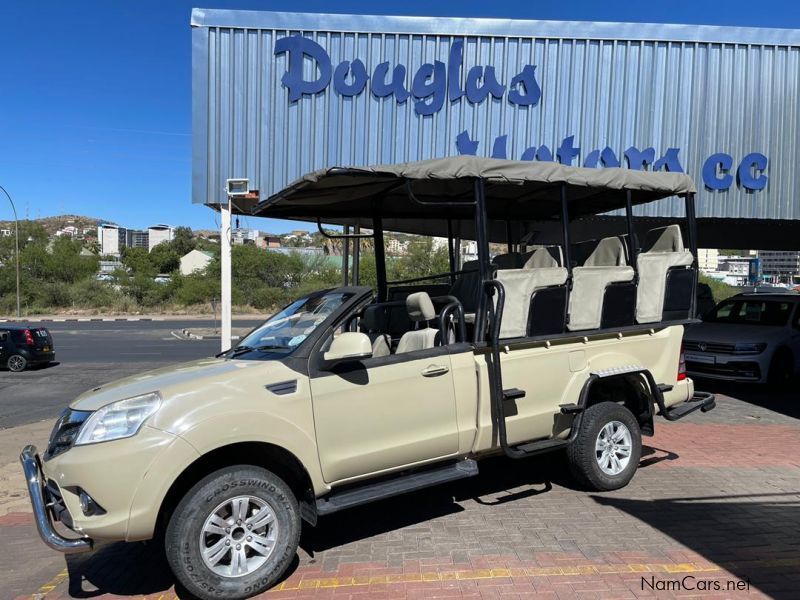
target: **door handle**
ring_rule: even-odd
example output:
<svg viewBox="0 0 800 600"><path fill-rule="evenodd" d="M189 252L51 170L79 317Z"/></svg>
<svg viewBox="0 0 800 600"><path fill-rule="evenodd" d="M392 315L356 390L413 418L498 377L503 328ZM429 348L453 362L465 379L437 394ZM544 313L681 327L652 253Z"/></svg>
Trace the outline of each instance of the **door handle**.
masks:
<svg viewBox="0 0 800 600"><path fill-rule="evenodd" d="M449 368L445 366L439 365L430 365L420 372L425 377L432 377L439 376L445 374L449 372Z"/></svg>

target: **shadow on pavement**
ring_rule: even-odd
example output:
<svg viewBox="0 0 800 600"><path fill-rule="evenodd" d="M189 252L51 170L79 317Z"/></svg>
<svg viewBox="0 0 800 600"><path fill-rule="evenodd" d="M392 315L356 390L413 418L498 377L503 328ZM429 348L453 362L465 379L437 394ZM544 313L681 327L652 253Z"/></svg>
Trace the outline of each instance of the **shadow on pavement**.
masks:
<svg viewBox="0 0 800 600"><path fill-rule="evenodd" d="M516 461L502 457L480 460L480 472L478 476L379 501L321 518L316 528L304 528L300 547L310 555L342 545L463 511L458 502L472 500L483 505L491 506L515 501L549 492L555 483L563 487L573 488L574 484L569 478L565 459L559 453Z"/></svg>
<svg viewBox="0 0 800 600"><path fill-rule="evenodd" d="M765 385L731 382L699 378L695 388L724 395L800 420L800 380L795 380L788 389L777 390Z"/></svg>
<svg viewBox="0 0 800 600"><path fill-rule="evenodd" d="M800 529L800 503L797 499L797 492L756 495L736 495L656 500L634 500L621 497L591 495L599 505L609 506L638 519L650 527L656 528L687 548L726 570L741 581L749 581L751 586L772 597L797 597L795 578L798 571L798 542L797 533ZM680 579L682 575L677 573L665 576Z"/></svg>

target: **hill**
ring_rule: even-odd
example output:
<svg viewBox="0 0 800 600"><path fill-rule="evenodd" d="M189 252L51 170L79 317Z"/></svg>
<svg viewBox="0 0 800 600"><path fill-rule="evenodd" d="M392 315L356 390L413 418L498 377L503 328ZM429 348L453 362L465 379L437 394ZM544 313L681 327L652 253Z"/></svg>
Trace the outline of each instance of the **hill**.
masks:
<svg viewBox="0 0 800 600"><path fill-rule="evenodd" d="M41 224L50 236L54 235L56 231L70 225L75 227L81 230L89 228L96 228L98 221L103 220L95 217L80 215L60 215L56 216L42 217L31 221ZM0 229L14 229L14 221L0 221Z"/></svg>

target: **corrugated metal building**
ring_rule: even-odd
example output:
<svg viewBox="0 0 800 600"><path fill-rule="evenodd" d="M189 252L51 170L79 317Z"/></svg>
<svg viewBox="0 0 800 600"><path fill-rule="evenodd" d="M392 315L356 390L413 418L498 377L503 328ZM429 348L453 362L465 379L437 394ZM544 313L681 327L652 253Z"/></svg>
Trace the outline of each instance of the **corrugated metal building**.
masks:
<svg viewBox="0 0 800 600"><path fill-rule="evenodd" d="M193 202L212 204L223 202L226 178L248 178L262 200L308 171L327 166L389 163L468 153L526 160L556 160L574 165L683 170L697 181L701 245L769 248L800 247L800 177L797 173L800 128L800 31L788 30L697 26L304 14L194 9L193 14ZM679 201L648 206L642 216L663 217L683 215Z"/></svg>

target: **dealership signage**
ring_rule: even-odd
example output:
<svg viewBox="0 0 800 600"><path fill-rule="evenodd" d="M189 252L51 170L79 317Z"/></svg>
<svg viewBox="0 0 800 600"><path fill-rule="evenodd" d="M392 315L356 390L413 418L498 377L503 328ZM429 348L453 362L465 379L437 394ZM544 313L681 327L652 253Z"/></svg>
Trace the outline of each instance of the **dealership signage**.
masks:
<svg viewBox="0 0 800 600"><path fill-rule="evenodd" d="M467 101L475 106L488 101L501 101L520 107L534 107L540 102L542 90L537 78L536 65L525 64L507 81L502 81L493 65L474 65L464 72L464 48L462 40L456 40L450 46L446 63L438 60L421 64L411 75L406 65L382 62L370 71L361 59L345 60L334 65L327 51L312 39L297 35L280 38L275 42L274 55L287 55L287 67L281 78L290 102L299 102L306 96L333 92L344 97L354 97L367 92L378 98L390 98L400 105L411 100L415 114L422 118L430 118L451 103ZM523 160L556 161L568 165L581 164L586 167L619 167L684 172L680 156L681 148L668 147L658 155L654 147L639 148L631 146L620 153L608 146L583 152L573 135L565 136L556 149L543 144L531 145L518 156L507 156L508 134L499 135L492 140L481 140L465 129L457 134L454 141L457 152L461 154L487 154L496 158L513 158ZM706 188L715 191L726 191L736 183L748 191L762 191L767 185L768 158L760 152L750 152L738 158L723 152L716 152L704 161L701 175ZM313 68L307 69L307 61L311 61Z"/></svg>

